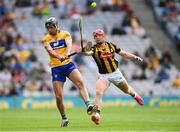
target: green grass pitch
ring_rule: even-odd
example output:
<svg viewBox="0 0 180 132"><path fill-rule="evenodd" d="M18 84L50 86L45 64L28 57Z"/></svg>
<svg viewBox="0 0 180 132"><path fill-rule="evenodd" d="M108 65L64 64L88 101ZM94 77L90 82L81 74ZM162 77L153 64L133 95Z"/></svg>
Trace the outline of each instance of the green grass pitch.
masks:
<svg viewBox="0 0 180 132"><path fill-rule="evenodd" d="M96 125L90 121L90 117L86 113L86 108L77 108L67 109L67 114L69 118L70 122L69 126L66 128L60 128L60 120L57 109L45 109L23 110L0 110L0 131L180 131L180 112L179 107L163 107L159 108L149 107L136 107L134 108L130 107L114 108L104 108L101 114L102 118L100 125Z"/></svg>

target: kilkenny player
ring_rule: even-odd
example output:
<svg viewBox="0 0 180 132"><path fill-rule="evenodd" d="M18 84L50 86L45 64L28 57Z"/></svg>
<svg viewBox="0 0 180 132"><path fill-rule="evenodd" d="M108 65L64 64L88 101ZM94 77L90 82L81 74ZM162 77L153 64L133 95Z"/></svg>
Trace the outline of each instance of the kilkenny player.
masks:
<svg viewBox="0 0 180 132"><path fill-rule="evenodd" d="M114 58L115 54L118 54L123 57L129 59L134 60L143 61L143 59L137 56L127 52L121 49L116 45L110 42L105 41L105 34L103 30L99 29L98 29L93 32L93 36L96 42L97 43L93 46L91 51L83 53L84 54L93 57L98 67L99 73L99 78L97 81L96 86L96 90L95 105L97 105L97 110L96 114L91 117L93 118L91 118L94 123L98 125L100 122L100 112L102 108L102 97L105 91L108 87L111 82L125 93L130 95L141 105L145 104L144 103L143 99L136 93L132 87L128 84L126 80L121 73L118 68L118 61Z"/></svg>

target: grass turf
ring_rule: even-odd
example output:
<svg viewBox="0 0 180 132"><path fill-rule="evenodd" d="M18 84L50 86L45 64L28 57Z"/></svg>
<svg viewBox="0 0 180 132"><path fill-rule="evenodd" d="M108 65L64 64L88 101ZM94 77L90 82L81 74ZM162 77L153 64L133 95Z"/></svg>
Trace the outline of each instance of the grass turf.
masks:
<svg viewBox="0 0 180 132"><path fill-rule="evenodd" d="M136 108L128 107L121 108L104 108L102 112L102 120L100 125L98 126L91 122L90 117L86 113L86 108L67 109L67 114L69 118L70 122L69 126L66 128L60 128L60 120L57 109L45 109L23 110L0 110L0 131L180 131L180 112L178 107L161 107L156 108L152 107L134 107Z"/></svg>

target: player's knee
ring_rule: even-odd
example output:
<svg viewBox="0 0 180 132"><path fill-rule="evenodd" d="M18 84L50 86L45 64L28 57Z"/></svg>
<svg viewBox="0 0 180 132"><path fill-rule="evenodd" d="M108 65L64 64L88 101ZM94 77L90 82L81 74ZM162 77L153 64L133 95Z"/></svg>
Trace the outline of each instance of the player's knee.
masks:
<svg viewBox="0 0 180 132"><path fill-rule="evenodd" d="M56 99L60 101L60 100L64 99L63 98L62 94L55 94Z"/></svg>
<svg viewBox="0 0 180 132"><path fill-rule="evenodd" d="M83 88L84 84L82 79L80 79L76 81L76 84L79 89Z"/></svg>
<svg viewBox="0 0 180 132"><path fill-rule="evenodd" d="M103 96L103 91L101 90L96 90L96 95L99 96Z"/></svg>

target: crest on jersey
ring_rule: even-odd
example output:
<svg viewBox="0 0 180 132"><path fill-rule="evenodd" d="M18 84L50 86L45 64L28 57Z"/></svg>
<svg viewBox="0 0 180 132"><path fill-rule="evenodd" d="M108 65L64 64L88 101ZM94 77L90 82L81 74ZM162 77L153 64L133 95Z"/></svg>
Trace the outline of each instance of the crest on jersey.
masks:
<svg viewBox="0 0 180 132"><path fill-rule="evenodd" d="M65 40L60 40L52 42L51 41L50 46L51 46L53 50L64 48L68 47L67 46L65 42Z"/></svg>

